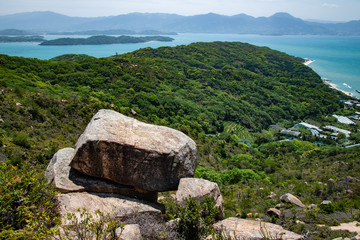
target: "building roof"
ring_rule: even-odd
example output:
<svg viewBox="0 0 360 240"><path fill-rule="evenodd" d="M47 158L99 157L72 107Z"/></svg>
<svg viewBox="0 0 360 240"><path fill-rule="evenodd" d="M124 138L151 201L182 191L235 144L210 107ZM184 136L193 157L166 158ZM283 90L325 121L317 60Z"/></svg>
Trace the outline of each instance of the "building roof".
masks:
<svg viewBox="0 0 360 240"><path fill-rule="evenodd" d="M297 125L305 127L305 128L317 130L319 132L323 131L318 127L314 125L309 124L304 122L301 122L298 124Z"/></svg>
<svg viewBox="0 0 360 240"><path fill-rule="evenodd" d="M347 117L343 116L333 115L340 123L347 124L355 124L355 122L354 122Z"/></svg>
<svg viewBox="0 0 360 240"><path fill-rule="evenodd" d="M351 133L351 131L346 130L333 126L325 126L324 129L328 129L338 133L341 132L345 134L347 138L348 137L349 137Z"/></svg>

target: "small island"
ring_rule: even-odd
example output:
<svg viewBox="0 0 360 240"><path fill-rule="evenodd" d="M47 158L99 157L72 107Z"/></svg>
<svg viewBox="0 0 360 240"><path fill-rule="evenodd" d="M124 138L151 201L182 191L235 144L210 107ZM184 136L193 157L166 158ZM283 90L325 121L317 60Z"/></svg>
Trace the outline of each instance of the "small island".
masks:
<svg viewBox="0 0 360 240"><path fill-rule="evenodd" d="M45 41L44 41L39 45L92 45L113 44L136 43L141 43L153 41L170 42L174 40L173 38L161 36L146 36L142 37L122 36L117 37L109 36L90 36L92 37L84 38L61 38L53 40Z"/></svg>
<svg viewBox="0 0 360 240"><path fill-rule="evenodd" d="M44 40L42 36L18 36L14 37L6 36L0 36L0 42L4 43L19 42L43 42Z"/></svg>

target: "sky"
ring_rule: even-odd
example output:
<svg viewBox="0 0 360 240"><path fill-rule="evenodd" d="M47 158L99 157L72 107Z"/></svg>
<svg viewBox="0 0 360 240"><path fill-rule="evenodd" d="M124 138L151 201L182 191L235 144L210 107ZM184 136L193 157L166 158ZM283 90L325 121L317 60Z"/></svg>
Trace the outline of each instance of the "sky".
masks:
<svg viewBox="0 0 360 240"><path fill-rule="evenodd" d="M187 16L201 14L205 14L209 12L226 15L233 15L243 13L256 17L263 16L267 17L279 12L286 12L296 17L304 19L313 19L333 21L339 21L360 20L360 0L0 0L0 15L5 15L23 12L42 11L51 11L70 16L88 17L111 16L133 12L164 13L174 13Z"/></svg>

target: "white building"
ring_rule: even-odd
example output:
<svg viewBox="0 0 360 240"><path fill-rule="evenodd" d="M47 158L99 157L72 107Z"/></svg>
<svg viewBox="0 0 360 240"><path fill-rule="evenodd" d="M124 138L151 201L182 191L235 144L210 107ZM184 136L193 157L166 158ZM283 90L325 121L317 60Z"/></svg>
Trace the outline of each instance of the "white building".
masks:
<svg viewBox="0 0 360 240"><path fill-rule="evenodd" d="M322 128L327 129L332 131L336 133L336 135L341 132L342 133L344 133L347 138L350 137L351 131L346 130L333 126L326 126Z"/></svg>
<svg viewBox="0 0 360 240"><path fill-rule="evenodd" d="M351 120L347 117L343 116L333 115L340 123L347 124L355 124L353 125L357 124Z"/></svg>

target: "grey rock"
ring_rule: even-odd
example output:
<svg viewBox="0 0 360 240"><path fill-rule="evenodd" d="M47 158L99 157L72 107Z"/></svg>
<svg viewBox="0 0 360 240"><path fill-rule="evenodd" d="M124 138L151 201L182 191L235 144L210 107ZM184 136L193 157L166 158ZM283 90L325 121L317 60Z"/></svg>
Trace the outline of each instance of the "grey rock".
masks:
<svg viewBox="0 0 360 240"><path fill-rule="evenodd" d="M216 201L215 207L219 210L217 217L219 219L224 219L224 203L218 184L204 179L194 178L181 178L178 189L176 193L176 199L180 204L184 203L184 199L189 198L187 197L192 197L199 201L204 199L206 195Z"/></svg>
<svg viewBox="0 0 360 240"><path fill-rule="evenodd" d="M70 165L73 168L87 175L107 179L122 184L149 191L163 191L176 190L181 178L193 176L196 168L196 146L195 142L184 134L176 130L166 127L147 124L121 114L112 110L106 110L102 109L94 116L77 142L74 155Z"/></svg>
<svg viewBox="0 0 360 240"><path fill-rule="evenodd" d="M116 229L115 233L118 238L118 239L125 240L141 240L142 238L139 226L138 224L127 224L129 225L125 225L123 229L120 228Z"/></svg>
<svg viewBox="0 0 360 240"><path fill-rule="evenodd" d="M171 195L159 196L158 198L158 202L162 201L171 200L176 200L176 195L174 194L169 194Z"/></svg>
<svg viewBox="0 0 360 240"><path fill-rule="evenodd" d="M317 205L313 204L311 204L306 208L309 210L317 208Z"/></svg>
<svg viewBox="0 0 360 240"><path fill-rule="evenodd" d="M280 203L276 205L275 208L278 209L282 209L280 208L285 207L283 206L285 205Z"/></svg>
<svg viewBox="0 0 360 240"><path fill-rule="evenodd" d="M348 189L348 190L345 191L346 194L353 194L353 191Z"/></svg>
<svg viewBox="0 0 360 240"><path fill-rule="evenodd" d="M223 230L229 236L233 239L245 239L258 240L263 239L266 237L269 239L297 240L304 239L301 235L295 233L284 229L279 225L254 220L250 220L242 219L232 217L221 221L214 224L214 228L217 230ZM265 232L267 236L261 233Z"/></svg>
<svg viewBox="0 0 360 240"><path fill-rule="evenodd" d="M132 115L136 115L137 113L135 110L131 109L130 112Z"/></svg>
<svg viewBox="0 0 360 240"><path fill-rule="evenodd" d="M180 222L180 218L176 218L176 219L171 220L165 223L166 228L169 229L175 229L177 227L179 222Z"/></svg>
<svg viewBox="0 0 360 240"><path fill-rule="evenodd" d="M346 177L342 179L340 179L348 183L355 183L359 181L359 179L349 176Z"/></svg>
<svg viewBox="0 0 360 240"><path fill-rule="evenodd" d="M81 219L79 209L86 209L86 211L94 215L94 219L97 220L94 214L96 210L98 210L105 214L109 214L115 218L122 218L134 216L138 214L145 213L159 217L161 216L162 212L164 212L164 206L159 204L152 203L141 201L134 199L115 194L91 193L81 192L83 193L75 193L59 194L54 197L58 204L58 207L62 222L62 224L66 225L71 223L66 217L67 213L73 214L79 219Z"/></svg>
<svg viewBox="0 0 360 240"><path fill-rule="evenodd" d="M281 211L275 208L271 208L265 213L270 216L274 216L278 218L280 218L281 214Z"/></svg>
<svg viewBox="0 0 360 240"><path fill-rule="evenodd" d="M329 200L326 200L322 201L320 205L327 205L333 203Z"/></svg>
<svg viewBox="0 0 360 240"><path fill-rule="evenodd" d="M330 178L327 182L328 185L335 185L335 183L336 183L334 179Z"/></svg>
<svg viewBox="0 0 360 240"><path fill-rule="evenodd" d="M298 198L293 195L289 193L285 193L287 194L282 195L280 198L281 201L291 203L298 206L302 208L306 207L305 206Z"/></svg>
<svg viewBox="0 0 360 240"><path fill-rule="evenodd" d="M45 175L50 183L54 184L56 189L62 193L77 192L83 192L116 193L122 195L149 201L156 202L157 200L157 192L153 192L139 191L133 187L121 185L104 179L96 178L87 176L73 169L69 165L72 157L74 153L74 148L64 148L55 153L48 166L46 170Z"/></svg>
<svg viewBox="0 0 360 240"><path fill-rule="evenodd" d="M266 196L268 197L266 198L275 199L277 195L273 192L271 192L270 195Z"/></svg>

